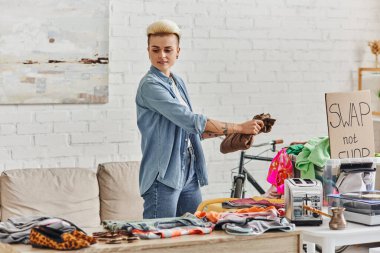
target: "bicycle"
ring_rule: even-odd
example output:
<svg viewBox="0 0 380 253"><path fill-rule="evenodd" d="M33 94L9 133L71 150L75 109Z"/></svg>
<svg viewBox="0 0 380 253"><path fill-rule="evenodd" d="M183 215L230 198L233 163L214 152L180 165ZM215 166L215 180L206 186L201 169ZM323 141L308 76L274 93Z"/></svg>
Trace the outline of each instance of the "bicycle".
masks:
<svg viewBox="0 0 380 253"><path fill-rule="evenodd" d="M244 198L245 192L244 188L245 186L245 181L248 180L251 184L260 194L264 194L265 191L249 172L244 168L245 162L246 159L253 160L257 160L262 161L271 162L273 158L266 156L262 156L260 155L268 151L275 152L278 150L276 145L284 143L282 139L278 139L276 140L272 140L267 142L251 145L251 147L255 148L267 146L270 146L270 148L264 150L257 155L252 155L246 154L246 151L241 151L240 158L237 175L234 176L231 191L231 198ZM347 249L350 246L341 246L336 248L336 253L340 253ZM318 245L316 245L316 251L322 253L321 247ZM306 245L303 245L303 249L306 253ZM303 142L294 142L297 143L305 143Z"/></svg>
<svg viewBox="0 0 380 253"><path fill-rule="evenodd" d="M265 191L255 179L244 167L246 159L264 161L268 162L272 161L272 157L262 156L260 155L268 151L276 152L276 145L284 143L282 139L277 140L273 140L266 142L252 145L250 146L256 148L260 147L269 146L271 147L263 151L257 155L252 155L246 154L246 151L241 151L240 156L240 160L237 175L234 176L231 191L231 198L244 198L245 194L244 188L246 179L250 182L253 187L261 194L265 194Z"/></svg>

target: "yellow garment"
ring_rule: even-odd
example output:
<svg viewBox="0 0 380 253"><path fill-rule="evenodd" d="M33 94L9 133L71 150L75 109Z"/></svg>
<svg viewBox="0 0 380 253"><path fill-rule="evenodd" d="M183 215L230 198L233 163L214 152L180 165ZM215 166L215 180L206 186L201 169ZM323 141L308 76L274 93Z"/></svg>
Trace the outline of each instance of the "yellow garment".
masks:
<svg viewBox="0 0 380 253"><path fill-rule="evenodd" d="M234 212L240 210L237 208L232 208L226 209L222 207L222 203L228 201L234 200L238 198L218 198L216 199L206 200L204 201L198 206L197 211L205 211L210 212L208 211L221 212ZM256 201L265 200L266 200L272 203L280 204L284 204L284 199L277 199L267 198L259 196L255 196L251 198Z"/></svg>

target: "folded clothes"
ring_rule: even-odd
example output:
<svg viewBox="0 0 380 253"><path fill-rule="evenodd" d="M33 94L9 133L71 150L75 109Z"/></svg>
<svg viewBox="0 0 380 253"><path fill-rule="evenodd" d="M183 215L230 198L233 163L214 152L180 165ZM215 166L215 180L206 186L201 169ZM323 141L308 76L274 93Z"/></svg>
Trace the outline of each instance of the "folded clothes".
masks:
<svg viewBox="0 0 380 253"><path fill-rule="evenodd" d="M121 230L131 234L137 236L141 239L153 239L166 238L184 235L197 234L208 234L212 232L214 224L210 223L198 218L191 213L187 213L180 217L161 218L155 219L147 219L139 221L128 221L106 220L102 222L104 228L110 231L114 232L121 231Z"/></svg>
<svg viewBox="0 0 380 253"><path fill-rule="evenodd" d="M222 142L220 146L220 152L224 154L237 151L240 150L246 150L250 148L253 142L253 136L254 135L234 133L236 134L231 134L227 135L225 139ZM266 133L270 132L276 120L271 118L271 116L268 112L268 114L261 113L263 114L255 115L253 119L262 120L264 124L262 128L259 133L263 133L262 132Z"/></svg>
<svg viewBox="0 0 380 253"><path fill-rule="evenodd" d="M246 224L227 223L223 225L223 229L229 234L234 235L259 235L269 231L276 231L289 232L295 230L295 225L291 223L285 218L274 218L273 220L267 219L268 220L258 219L248 220Z"/></svg>
<svg viewBox="0 0 380 253"><path fill-rule="evenodd" d="M20 243L29 244L29 238L32 227L41 225L42 226L48 226L54 229L58 229L66 232L70 232L77 228L79 229L76 225L68 221L59 218L43 216L23 216L19 217L12 217L5 221L0 222L0 243Z"/></svg>
<svg viewBox="0 0 380 253"><path fill-rule="evenodd" d="M249 218L258 218L258 217L267 219L268 218L274 218L278 216L278 212L274 206L270 206L268 207L254 207L248 208L233 212L227 212L205 211L197 211L195 212L195 216L201 219L206 220L215 224L223 224L225 220L230 220L234 219L236 222L236 219ZM235 218L230 218L233 217Z"/></svg>
<svg viewBox="0 0 380 253"><path fill-rule="evenodd" d="M215 229L221 229L225 231L229 234L238 235L259 235L268 231L278 230L286 232L289 231L293 231L295 228L294 224L289 223L287 219L278 217L276 209L272 206L264 209L257 208L251 212L237 213L239 212L224 212L220 213L212 211L206 212L202 211L198 211L194 214L200 218L205 219L211 222L215 223Z"/></svg>

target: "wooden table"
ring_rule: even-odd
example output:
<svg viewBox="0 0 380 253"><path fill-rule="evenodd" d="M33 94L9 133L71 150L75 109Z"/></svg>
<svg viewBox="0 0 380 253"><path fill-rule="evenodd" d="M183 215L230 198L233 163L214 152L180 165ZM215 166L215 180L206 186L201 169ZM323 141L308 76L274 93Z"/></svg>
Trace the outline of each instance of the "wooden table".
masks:
<svg viewBox="0 0 380 253"><path fill-rule="evenodd" d="M139 240L132 243L114 244L115 245L98 243L87 248L74 251L70 251L70 253L110 253L133 252L166 253L172 253L176 252L185 253L208 252L215 253L238 253L242 252L269 253L300 253L302 240L300 231L286 232L275 232L265 233L259 236L235 236L226 234L224 231L215 231L208 235L191 235L164 239L144 240ZM63 252L59 251L33 248L27 245L14 245L13 249L20 253L40 253Z"/></svg>

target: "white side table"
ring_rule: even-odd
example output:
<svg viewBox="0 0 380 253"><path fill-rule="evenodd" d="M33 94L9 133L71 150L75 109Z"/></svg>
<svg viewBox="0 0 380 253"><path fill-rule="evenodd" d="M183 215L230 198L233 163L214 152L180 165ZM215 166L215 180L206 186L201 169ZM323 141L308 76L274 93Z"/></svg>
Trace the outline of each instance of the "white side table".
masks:
<svg viewBox="0 0 380 253"><path fill-rule="evenodd" d="M322 226L309 226L305 227L301 226L297 226L296 230L302 231L303 242L307 244L307 253L315 253L315 244L321 245L323 253L335 253L335 247L347 245L362 244L367 243L380 242L380 226L369 226L348 222L347 223L347 228L343 230L330 230L328 225L329 221L329 218L324 218Z"/></svg>

